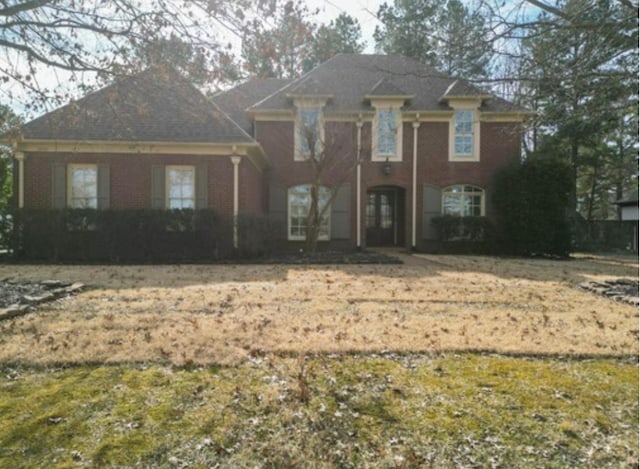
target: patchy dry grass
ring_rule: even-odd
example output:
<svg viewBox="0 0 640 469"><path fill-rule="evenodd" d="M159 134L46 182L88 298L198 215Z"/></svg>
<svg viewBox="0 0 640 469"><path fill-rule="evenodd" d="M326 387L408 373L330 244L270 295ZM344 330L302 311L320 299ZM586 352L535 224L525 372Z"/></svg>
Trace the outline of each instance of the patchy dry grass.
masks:
<svg viewBox="0 0 640 469"><path fill-rule="evenodd" d="M235 265L218 266L0 266L0 276L18 279L55 278L68 281L83 281L97 288L41 308L38 312L0 323L0 361L24 363L70 363L140 361L158 361L179 364L237 364L253 353L408 351L494 351L504 353L580 355L636 355L638 351L638 309L575 289L577 282L621 277L638 278L638 259L587 258L565 261L507 259L457 256L402 256L406 265L308 267Z"/></svg>
<svg viewBox="0 0 640 469"><path fill-rule="evenodd" d="M629 467L638 462L638 370L634 361L610 359L572 360L511 358L492 355L446 354L437 356L409 355L321 356L304 360L267 355L234 367L185 369L159 365L80 366L60 369L3 368L0 378L0 467L15 467L431 467L588 468Z"/></svg>
<svg viewBox="0 0 640 469"><path fill-rule="evenodd" d="M575 289L581 281L638 277L638 259L580 258L569 262L444 256L403 256L404 266L336 266L314 267L268 266L1 266L0 278L82 281L95 287L77 296L46 305L26 316L0 322L0 467L418 467L601 468L638 467L638 309ZM480 350L503 354L468 353ZM503 356L507 352L526 356Z"/></svg>

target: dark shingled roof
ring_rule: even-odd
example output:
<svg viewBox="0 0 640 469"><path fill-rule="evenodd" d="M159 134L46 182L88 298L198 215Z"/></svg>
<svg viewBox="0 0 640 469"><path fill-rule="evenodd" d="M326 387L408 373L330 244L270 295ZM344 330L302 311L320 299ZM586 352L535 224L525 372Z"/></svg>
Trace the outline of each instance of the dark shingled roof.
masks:
<svg viewBox="0 0 640 469"><path fill-rule="evenodd" d="M215 143L248 143L254 140L189 82L173 70L166 67L154 67L134 76L119 79L113 84L25 124L21 130L24 139L43 139L85 141L129 141Z"/></svg>
<svg viewBox="0 0 640 469"><path fill-rule="evenodd" d="M293 106L291 100L287 98L301 81L311 78L321 86L316 94L334 95L334 99L327 103L325 109L329 112L372 110L371 106L364 99L381 80L385 80L404 93L414 96L404 109L408 110L425 111L450 110L449 106L441 100L445 93L456 80L428 66L406 57L398 55L366 55L338 54L328 61L321 64L307 74L250 108L255 111L289 109ZM524 111L526 110L501 98L494 98L484 103L481 109L485 111ZM473 86L464 80L458 80L461 86Z"/></svg>
<svg viewBox="0 0 640 469"><path fill-rule="evenodd" d="M445 92L443 97L465 97L478 96L478 97L491 95L491 94L467 82L458 79L453 82Z"/></svg>
<svg viewBox="0 0 640 469"><path fill-rule="evenodd" d="M265 79L254 79L233 88L227 91L219 93L212 98L213 102L243 129L248 133L252 135L252 120L246 111L247 108L277 91L291 81L291 80L271 78Z"/></svg>
<svg viewBox="0 0 640 469"><path fill-rule="evenodd" d="M376 83L372 89L366 95L373 96L408 96L406 92L398 87L387 78L383 78Z"/></svg>
<svg viewBox="0 0 640 469"><path fill-rule="evenodd" d="M639 193L640 192L636 191L635 192L626 197L624 197L614 202L615 204L623 206L627 206L638 205L639 201Z"/></svg>

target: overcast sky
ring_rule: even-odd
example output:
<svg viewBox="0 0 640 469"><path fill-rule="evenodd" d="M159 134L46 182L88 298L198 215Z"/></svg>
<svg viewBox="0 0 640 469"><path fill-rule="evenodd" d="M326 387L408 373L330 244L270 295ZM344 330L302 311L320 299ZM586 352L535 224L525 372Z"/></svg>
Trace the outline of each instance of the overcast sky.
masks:
<svg viewBox="0 0 640 469"><path fill-rule="evenodd" d="M307 0L305 3L311 8L318 8L322 11L319 17L320 21L328 23L332 19L344 12L358 19L362 29L363 39L368 43L365 52L370 53L374 52L373 32L379 23L376 17L379 6L386 2L383 0ZM389 4L393 4L393 0L389 0Z"/></svg>

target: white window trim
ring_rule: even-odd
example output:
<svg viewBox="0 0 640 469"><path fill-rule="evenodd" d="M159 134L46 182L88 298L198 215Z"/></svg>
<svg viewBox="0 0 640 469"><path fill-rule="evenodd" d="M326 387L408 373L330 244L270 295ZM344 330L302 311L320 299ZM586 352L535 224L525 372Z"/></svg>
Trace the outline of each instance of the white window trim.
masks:
<svg viewBox="0 0 640 469"><path fill-rule="evenodd" d="M401 107L404 102L393 102L385 101L377 102L372 99L372 106L374 106L376 110L372 123L372 161L379 162L384 162L388 160L390 162L402 162L403 124ZM378 152L379 113L379 111L394 111L396 114L396 150L395 154L382 154Z"/></svg>
<svg viewBox="0 0 640 469"><path fill-rule="evenodd" d="M166 165L165 168L165 208L170 210L169 198L170 200L170 183L169 172L172 170L185 170L190 169L193 174L193 209L195 209L196 203L196 170L195 166L191 165Z"/></svg>
<svg viewBox="0 0 640 469"><path fill-rule="evenodd" d="M298 187L303 186L310 186L310 184L299 184L289 188L287 192L287 239L290 241L303 241L306 239L306 235L291 235L291 201L290 192ZM318 235L318 241L329 241L331 232L331 207L330 204L326 214L327 220L327 235ZM321 186L322 188L326 186ZM325 189L329 190L328 188Z"/></svg>
<svg viewBox="0 0 640 469"><path fill-rule="evenodd" d="M486 191L481 187L471 184L453 184L442 189L441 194L441 215L450 215L445 212L445 205L444 203L445 195L451 188L459 186L465 187L466 186L472 187L481 191L481 202L480 209L481 211L480 216L485 216L485 211ZM461 195L468 194L470 195L475 193L469 192L465 192L463 189L463 192L454 193ZM461 217L465 217L465 215L460 215Z"/></svg>
<svg viewBox="0 0 640 469"><path fill-rule="evenodd" d="M307 99L298 99L294 101L297 110L294 121L294 161L307 161L311 153L302 151L301 130L302 124L300 111L308 111L317 110L319 114L318 119L318 123L320 131L319 142L321 150L325 140L325 122L322 110L327 100Z"/></svg>
<svg viewBox="0 0 640 469"><path fill-rule="evenodd" d="M96 176L96 188L95 186L96 194L96 209L98 206L98 187L99 181L98 168L97 164L67 164L67 201L66 206L72 208L73 182L72 175L74 169L94 169Z"/></svg>
<svg viewBox="0 0 640 469"><path fill-rule="evenodd" d="M480 124L479 113L476 108L468 107L451 106L454 107L454 112L451 118L449 129L449 161L461 162L480 162ZM473 116L472 133L473 131L472 154L455 154L455 139L456 133L455 128L457 111L471 111Z"/></svg>

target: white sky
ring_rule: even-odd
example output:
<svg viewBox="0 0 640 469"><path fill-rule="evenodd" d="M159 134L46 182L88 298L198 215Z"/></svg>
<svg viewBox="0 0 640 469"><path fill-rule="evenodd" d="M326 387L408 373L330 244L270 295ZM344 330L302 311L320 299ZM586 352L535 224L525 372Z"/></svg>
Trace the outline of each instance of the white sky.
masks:
<svg viewBox="0 0 640 469"><path fill-rule="evenodd" d="M320 21L328 23L332 19L344 12L358 19L362 29L362 35L367 44L365 52L370 53L374 52L373 32L379 23L376 17L379 6L386 2L384 0L306 0L306 4L311 8L318 8L322 11L319 16ZM393 4L393 0L388 0L388 3Z"/></svg>

